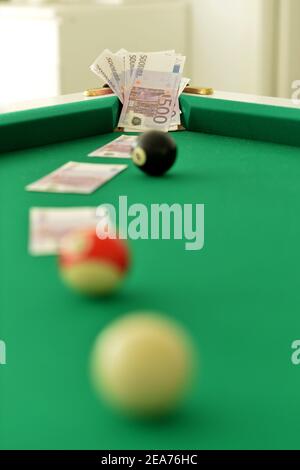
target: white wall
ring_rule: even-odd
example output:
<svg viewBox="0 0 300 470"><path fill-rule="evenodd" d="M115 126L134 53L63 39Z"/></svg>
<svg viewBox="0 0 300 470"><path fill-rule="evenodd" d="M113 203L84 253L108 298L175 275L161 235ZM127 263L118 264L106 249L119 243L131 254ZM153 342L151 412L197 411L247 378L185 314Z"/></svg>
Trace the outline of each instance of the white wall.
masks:
<svg viewBox="0 0 300 470"><path fill-rule="evenodd" d="M193 29L189 42L192 46L193 76L194 82L200 85L214 87L221 90L268 95L274 95L276 90L275 70L276 66L275 62L276 44L275 38L277 21L276 8L277 0L190 0L190 18Z"/></svg>
<svg viewBox="0 0 300 470"><path fill-rule="evenodd" d="M291 82L300 78L300 0L125 0L124 6L95 5L95 0L80 0L77 5L48 5L32 7L10 6L0 8L0 101L13 98L17 100L78 91L98 84L97 79L90 73L88 66L104 47L152 50L175 48L187 55L186 75L191 77L193 85L210 86L220 90L274 96L291 97ZM35 4L42 0L29 0ZM185 3L190 6L186 10Z"/></svg>
<svg viewBox="0 0 300 470"><path fill-rule="evenodd" d="M278 96L290 97L292 92L292 83L296 80L300 80L300 0L280 0L280 14L278 42L278 81L277 92Z"/></svg>
<svg viewBox="0 0 300 470"><path fill-rule="evenodd" d="M127 5L115 7L103 7L99 5L93 11L89 8L81 7L61 11L60 58L62 70L61 77L61 89L62 93L76 92L83 88L95 87L100 84L95 75L90 72L89 67L103 49L108 48L115 51L121 48L125 48L131 51L152 51L174 49L183 54L187 54L187 37L186 33L187 17L187 10L185 1L147 0L131 1ZM76 37L77 46L72 45ZM186 68L186 73L190 72Z"/></svg>
<svg viewBox="0 0 300 470"><path fill-rule="evenodd" d="M34 99L75 92L89 88L99 86L99 80L88 68L102 50L106 48L117 50L123 47L132 50L154 50L175 49L185 54L187 53L186 16L187 9L185 1L163 0L139 0L131 0L123 5L108 5L95 4L92 0L71 5L58 3L38 5L39 0L31 0L36 6L25 5L24 0L18 5L13 3L0 6L0 103L6 103Z"/></svg>
<svg viewBox="0 0 300 470"><path fill-rule="evenodd" d="M58 32L59 26L55 18L50 15L40 15L38 22L35 17L31 15L24 16L16 14L10 15L10 10L3 8L0 12L0 104L49 96L54 96L60 93L60 81L57 72L59 65L59 37Z"/></svg>

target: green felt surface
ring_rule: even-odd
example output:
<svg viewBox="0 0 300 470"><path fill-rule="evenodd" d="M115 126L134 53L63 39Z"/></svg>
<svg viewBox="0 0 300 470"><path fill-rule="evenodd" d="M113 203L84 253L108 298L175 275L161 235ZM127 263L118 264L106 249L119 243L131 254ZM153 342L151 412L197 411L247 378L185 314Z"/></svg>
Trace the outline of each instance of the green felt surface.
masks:
<svg viewBox="0 0 300 470"><path fill-rule="evenodd" d="M300 254L299 250L300 228L300 152L299 148L192 132L182 132L174 135L179 147L179 161L167 177L159 179L148 178L131 165L128 170L90 196L32 193L24 192L24 186L69 160L88 162L87 153L117 136L111 133L2 155L0 163L1 230L0 247L1 260L0 337L6 341L8 364L0 369L0 448L168 449L299 448L300 416L299 399L300 369L291 364L291 342L300 337ZM104 300L90 300L76 296L60 283L55 257L35 258L28 255L28 211L31 206L50 207L92 206L108 202L116 205L119 195L126 195L131 203L205 203L205 248L198 252L185 252L183 241L131 241L133 268L123 287L115 298ZM95 396L90 384L88 370L89 356L94 339L102 328L120 315L139 309L153 309L165 312L179 320L192 335L200 358L201 368L188 398L173 417L157 423L144 423L130 420L110 410Z"/></svg>
<svg viewBox="0 0 300 470"><path fill-rule="evenodd" d="M200 98L196 96L182 95L180 101L183 114L182 113L183 122L186 128L192 131L257 140L300 147L300 111L296 108L265 105L255 103L234 101L217 99L213 97Z"/></svg>
<svg viewBox="0 0 300 470"><path fill-rule="evenodd" d="M16 112L7 113L0 115L0 154L4 152L34 147L41 145L50 144L111 132L116 128L119 111L119 100L114 96L109 96L101 99L95 99L53 106L32 109Z"/></svg>

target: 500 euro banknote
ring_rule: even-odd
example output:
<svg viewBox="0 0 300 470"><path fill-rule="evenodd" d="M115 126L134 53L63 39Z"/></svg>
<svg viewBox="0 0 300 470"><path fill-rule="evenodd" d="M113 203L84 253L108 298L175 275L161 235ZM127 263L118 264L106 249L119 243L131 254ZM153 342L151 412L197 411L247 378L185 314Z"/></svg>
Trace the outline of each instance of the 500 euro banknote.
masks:
<svg viewBox="0 0 300 470"><path fill-rule="evenodd" d="M123 50L120 50L118 54L113 54L109 49L105 49L95 61L90 68L96 75L102 79L103 83L107 83L113 91L119 98L123 104L123 95L122 84L124 73L124 69Z"/></svg>
<svg viewBox="0 0 300 470"><path fill-rule="evenodd" d="M43 255L53 255L58 253L62 241L67 234L74 230L92 229L96 229L97 222L96 211L96 207L46 208L40 208L36 207L30 209L30 223L29 250L30 254L38 256Z"/></svg>
<svg viewBox="0 0 300 470"><path fill-rule="evenodd" d="M171 127L177 126L181 124L181 113L179 105L179 97L183 92L187 85L189 84L190 80L189 78L182 78L180 84L178 91L178 94L175 105L171 120Z"/></svg>
<svg viewBox="0 0 300 470"><path fill-rule="evenodd" d="M64 193L83 194L90 194L127 168L127 165L113 164L103 164L87 163L73 162L71 161L60 167L56 170L45 176L33 183L26 186L27 191Z"/></svg>
<svg viewBox="0 0 300 470"><path fill-rule="evenodd" d="M175 50L167 50L169 51L149 52L148 53L142 52L127 52L124 56L124 76L125 90L129 88L131 84L134 73L138 63L140 57L146 54L149 55L158 55L162 56L169 55L173 55L175 54Z"/></svg>
<svg viewBox="0 0 300 470"><path fill-rule="evenodd" d="M166 55L144 54L139 57L138 63L133 75L131 87L125 95L125 99L124 104L120 118L119 126L137 130L157 129L167 132L169 128L176 101L178 94L178 90L181 78L181 61L184 62L184 56Z"/></svg>

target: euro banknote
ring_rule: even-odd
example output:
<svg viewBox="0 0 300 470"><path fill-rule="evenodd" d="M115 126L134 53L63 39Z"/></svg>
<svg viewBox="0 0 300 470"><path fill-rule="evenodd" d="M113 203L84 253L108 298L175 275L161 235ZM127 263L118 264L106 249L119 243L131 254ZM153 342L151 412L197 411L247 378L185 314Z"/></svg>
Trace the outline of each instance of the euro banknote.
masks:
<svg viewBox="0 0 300 470"><path fill-rule="evenodd" d="M143 132L150 129L157 129L165 132L177 129L181 122L179 100L180 95L189 82L189 79L183 78L183 71L186 58L172 50L153 52L130 52L125 49L121 49L114 54L109 49L105 49L91 66L91 70L105 82L119 98L123 105L119 122L119 126L129 132Z"/></svg>
<svg viewBox="0 0 300 470"><path fill-rule="evenodd" d="M122 77L121 76L124 70L122 55L113 54L109 49L105 49L99 56L91 66L90 68L96 75L102 79L103 83L109 84L108 85L119 98L122 103L123 103L122 83L121 82Z"/></svg>
<svg viewBox="0 0 300 470"><path fill-rule="evenodd" d="M182 61L184 64L184 57L172 54L166 55L144 54L139 57L137 65L133 73L131 84L125 94L123 107L119 122L119 127L124 127L136 130L142 130L155 129L167 132L169 129L178 93L181 76Z"/></svg>
<svg viewBox="0 0 300 470"><path fill-rule="evenodd" d="M128 165L109 164L81 163L77 162L69 162L33 183L26 186L26 191L64 193L81 194L90 194L110 180L115 176L126 169Z"/></svg>
<svg viewBox="0 0 300 470"><path fill-rule="evenodd" d="M130 158L131 152L133 147L137 141L137 136L120 135L121 136L109 143L92 152L87 156L92 157L105 157L126 158Z"/></svg>
<svg viewBox="0 0 300 470"><path fill-rule="evenodd" d="M29 250L30 254L36 256L49 255L53 255L58 253L63 239L67 234L74 230L96 228L97 222L96 207L81 207L59 208L54 208L34 207L30 209L29 218Z"/></svg>

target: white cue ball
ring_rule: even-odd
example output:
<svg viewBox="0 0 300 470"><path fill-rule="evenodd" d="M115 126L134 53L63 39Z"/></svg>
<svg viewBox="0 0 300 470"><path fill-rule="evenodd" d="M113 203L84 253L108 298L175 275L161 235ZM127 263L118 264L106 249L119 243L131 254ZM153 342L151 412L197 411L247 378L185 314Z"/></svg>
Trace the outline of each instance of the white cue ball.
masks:
<svg viewBox="0 0 300 470"><path fill-rule="evenodd" d="M114 322L98 335L92 354L91 365L92 379L96 389L106 400L116 407L130 414L150 417L164 414L170 412L177 404L188 387L192 373L194 357L192 343L190 339L180 326L170 319L155 313L146 312L129 314Z"/></svg>

